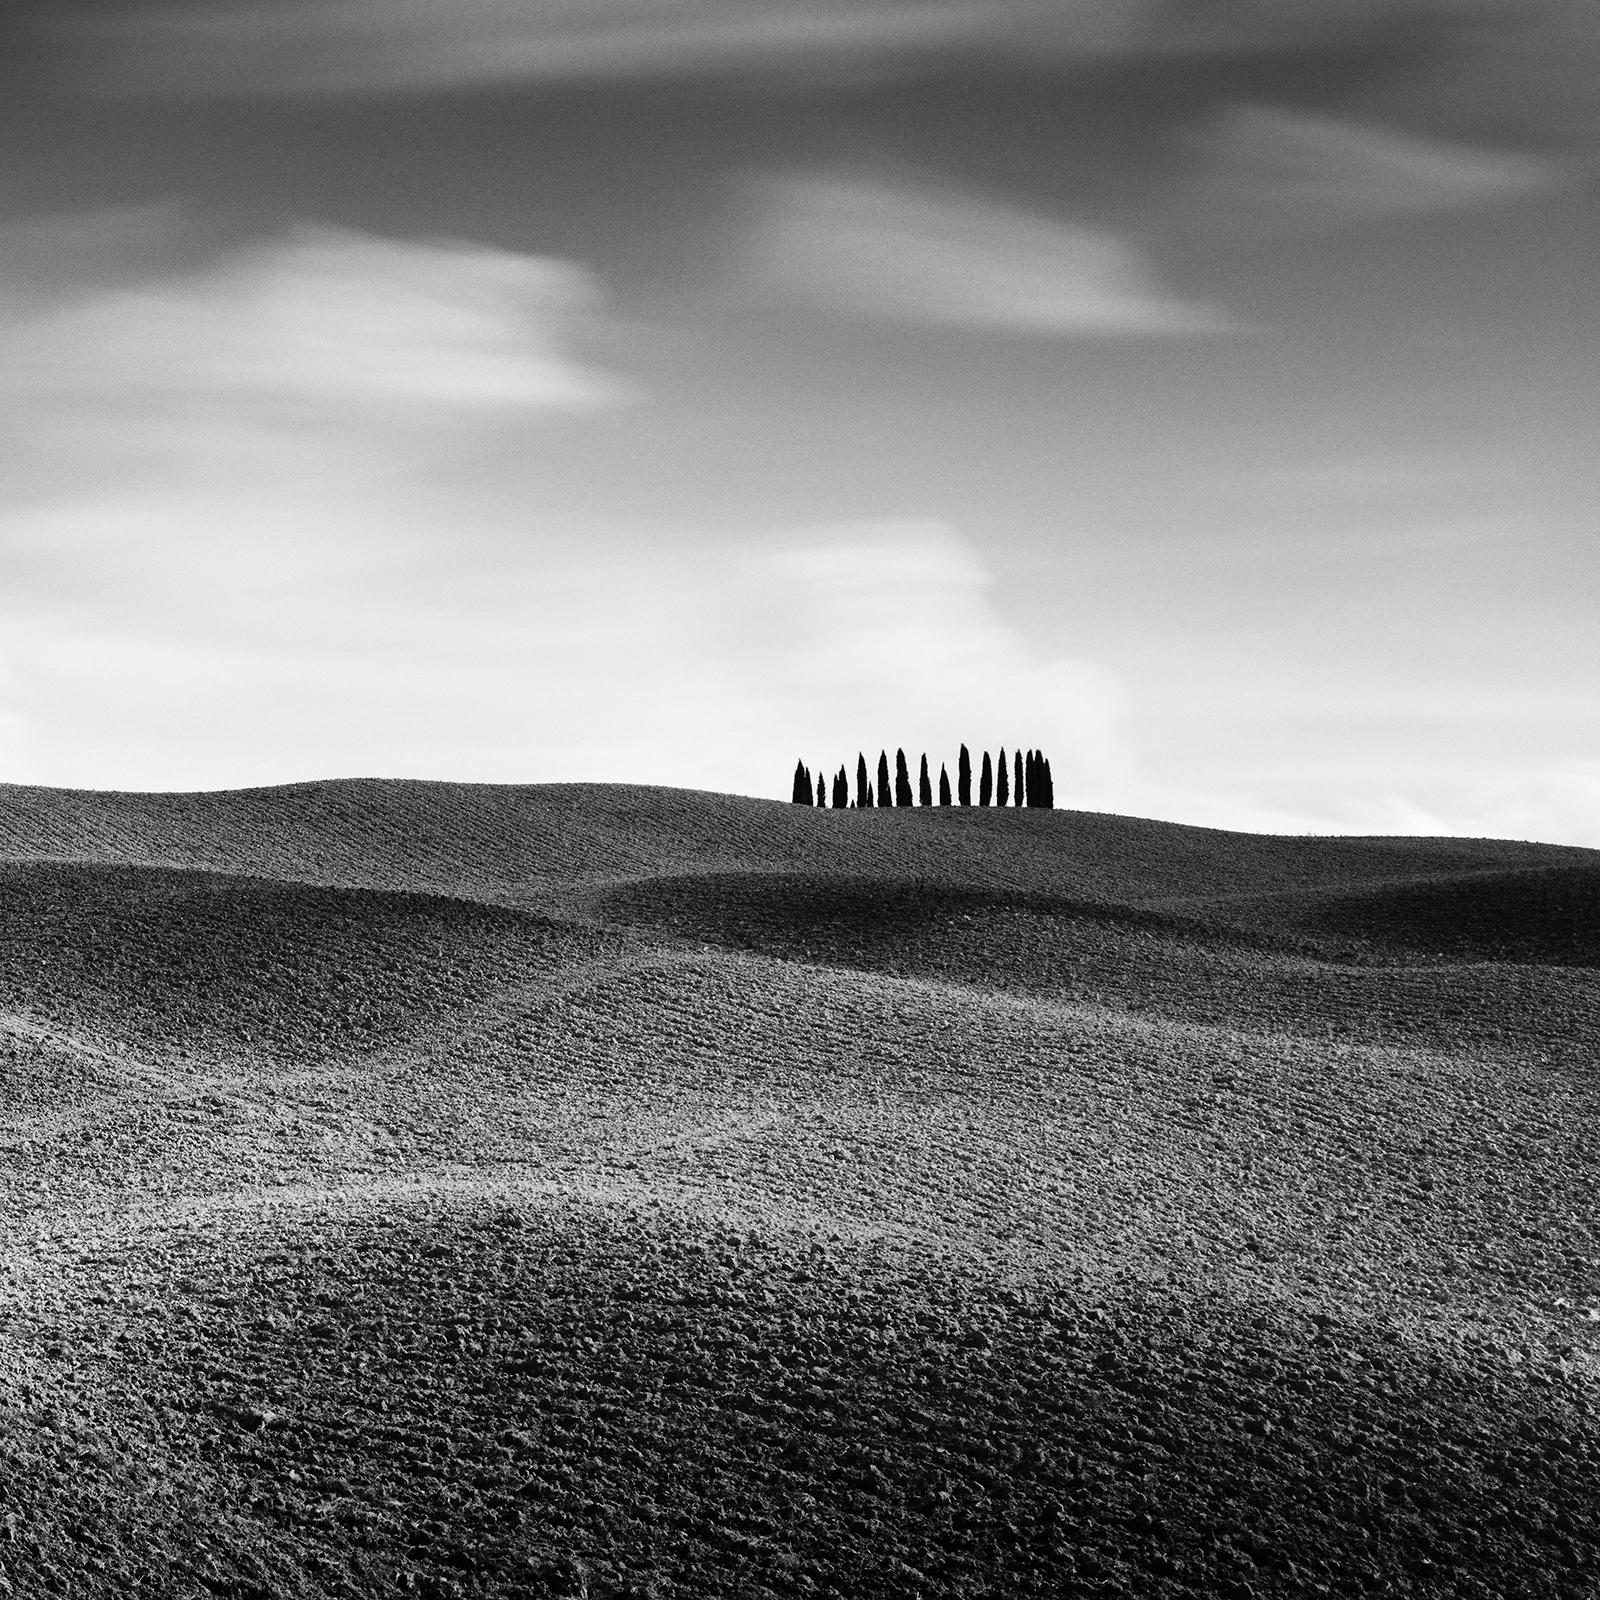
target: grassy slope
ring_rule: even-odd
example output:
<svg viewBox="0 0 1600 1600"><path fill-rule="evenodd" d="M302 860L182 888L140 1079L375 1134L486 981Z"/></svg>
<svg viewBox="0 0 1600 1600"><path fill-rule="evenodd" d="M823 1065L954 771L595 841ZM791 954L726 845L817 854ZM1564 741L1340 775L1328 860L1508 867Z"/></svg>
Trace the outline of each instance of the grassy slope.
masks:
<svg viewBox="0 0 1600 1600"><path fill-rule="evenodd" d="M16 1587L88 1594L626 1594L1592 1594L1596 1573L1597 1094L1596 853L1482 840L1279 840L1077 813L823 813L733 797L594 785L505 788L365 782L194 797L0 789L0 1310L0 1432L14 1538L0 1556Z"/></svg>

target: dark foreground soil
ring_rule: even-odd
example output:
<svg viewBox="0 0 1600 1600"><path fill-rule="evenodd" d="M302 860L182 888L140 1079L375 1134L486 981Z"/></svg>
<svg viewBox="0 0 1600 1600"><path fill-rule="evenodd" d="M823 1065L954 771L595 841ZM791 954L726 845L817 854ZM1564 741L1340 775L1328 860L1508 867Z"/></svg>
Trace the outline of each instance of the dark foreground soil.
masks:
<svg viewBox="0 0 1600 1600"><path fill-rule="evenodd" d="M692 871L693 840L726 822L727 797L678 797L661 851L617 822L660 796L609 798L599 843L564 821L571 865L540 857L520 891L494 863L490 800L463 802L463 845L437 793L406 828L386 793L379 828L336 785L328 832L276 843L268 791L217 821L215 838L251 860L172 863L209 850L196 796L163 824L157 796L0 799L0 1059L0 1594L185 1596L1564 1596L1600 1595L1600 1014L1591 864L1579 853L1460 843L1243 841L1230 888L1226 837L1048 815L968 816L944 878L921 840L894 871L844 836L831 857L815 817L734 813L746 859ZM503 845L512 860L549 820L541 799ZM1005 888L1030 847L1046 889ZM261 872L263 853L293 851L300 874ZM394 840L396 884L381 885L381 839ZM981 827L1005 828L986 879Z"/></svg>

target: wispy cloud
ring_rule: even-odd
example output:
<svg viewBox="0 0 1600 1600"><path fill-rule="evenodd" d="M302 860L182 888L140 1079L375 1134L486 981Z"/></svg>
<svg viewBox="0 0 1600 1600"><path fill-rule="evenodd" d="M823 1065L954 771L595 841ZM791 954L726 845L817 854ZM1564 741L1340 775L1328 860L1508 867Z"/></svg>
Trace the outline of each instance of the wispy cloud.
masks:
<svg viewBox="0 0 1600 1600"><path fill-rule="evenodd" d="M189 2L67 12L56 32L88 46L100 69L100 87L115 92L174 92L211 95L316 94L429 89L470 83L641 76L725 69L821 72L914 65L930 52L1017 57L1031 62L1250 52L1336 43L1404 14L1403 0L1319 0L1312 6L1245 0L1203 7L1163 5L1154 0L683 0L567 0L541 4L504 0L269 0L226 6Z"/></svg>
<svg viewBox="0 0 1600 1600"><path fill-rule="evenodd" d="M1561 181L1558 167L1544 159L1420 136L1381 125L1283 107L1235 106L1199 141L1204 169L1190 202L1196 215L1215 228L1329 228L1395 216L1427 214L1504 203L1549 189Z"/></svg>
<svg viewBox="0 0 1600 1600"><path fill-rule="evenodd" d="M584 414L627 397L624 385L587 365L575 348L603 310L588 274L570 263L465 245L384 240L348 231L309 229L251 244L183 273L73 269L75 285L0 306L0 551L0 630L15 671L0 699L0 753L5 771L89 783L212 783L262 765L282 776L277 754L297 747L296 719L325 736L305 770L348 768L337 747L361 705L372 727L391 719L399 678L434 635L414 563L460 536L450 514L470 498L471 474L450 458L464 448L489 451L553 415ZM35 227L19 258L46 258L57 242L103 240L94 222ZM363 654L359 643L399 595L411 596L407 637ZM365 691L338 706L338 672L324 682L334 707L318 705L317 670L354 654L342 669ZM442 514L437 527L418 508L425 500ZM390 724L392 748L410 748Z"/></svg>
<svg viewBox="0 0 1600 1600"><path fill-rule="evenodd" d="M312 94L423 89L474 83L622 77L724 68L817 67L961 45L1013 31L1033 35L1041 24L1081 50L1119 49L1143 34L1148 7L1140 0L1087 0L1067 8L1045 7L1036 0L660 0L645 8L629 0L575 0L533 5L521 0L459 0L445 7L428 0L270 0L244 7L172 4L120 13L79 12L58 28L59 34L89 45L105 69L101 86L111 90L232 94Z"/></svg>
<svg viewBox="0 0 1600 1600"><path fill-rule="evenodd" d="M9 217L0 222L0 320L10 321L26 313L86 300L93 294L176 272L185 242L193 242L193 229L179 204L163 201Z"/></svg>
<svg viewBox="0 0 1600 1600"><path fill-rule="evenodd" d="M0 333L5 359L0 394L35 407L55 402L156 405L190 409L215 403L333 415L347 414L350 407L415 406L436 410L495 408L586 408L620 399L623 386L588 367L570 351L572 332L597 310L598 292L581 267L464 244L390 241L330 228L302 228L285 237L253 244L205 271L119 290L101 290L50 312L13 317Z"/></svg>
<svg viewBox="0 0 1600 1600"><path fill-rule="evenodd" d="M1047 218L977 197L925 186L824 175L771 178L758 186L758 219L745 261L756 293L870 319L1057 337L1101 335L1193 335L1228 331L1225 315L1170 292L1136 245L1104 231Z"/></svg>

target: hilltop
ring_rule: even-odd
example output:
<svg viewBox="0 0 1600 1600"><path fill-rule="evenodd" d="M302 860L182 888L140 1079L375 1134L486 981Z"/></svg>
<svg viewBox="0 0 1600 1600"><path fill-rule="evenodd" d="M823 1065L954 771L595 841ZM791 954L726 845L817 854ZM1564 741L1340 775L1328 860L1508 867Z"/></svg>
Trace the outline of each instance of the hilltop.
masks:
<svg viewBox="0 0 1600 1600"><path fill-rule="evenodd" d="M17 1592L179 1595L1590 1595L1600 1546L1600 1217L1592 1193L1600 1141L1600 852L1495 840L1274 838L1062 810L823 811L740 797L623 785L490 786L350 780L211 794L130 795L0 787L0 1436L7 1495L0 1566Z"/></svg>
<svg viewBox="0 0 1600 1600"><path fill-rule="evenodd" d="M340 780L232 791L140 794L0 786L0 859L178 867L345 887L445 894L518 907L569 901L581 889L691 874L810 873L1164 907L1198 904L1222 918L1233 901L1241 917L1273 916L1273 896L1361 894L1431 885L1463 886L1496 873L1519 884L1600 871L1600 851L1496 839L1261 836L1097 813L968 808L833 812L709 792L619 784L478 785L396 780Z"/></svg>

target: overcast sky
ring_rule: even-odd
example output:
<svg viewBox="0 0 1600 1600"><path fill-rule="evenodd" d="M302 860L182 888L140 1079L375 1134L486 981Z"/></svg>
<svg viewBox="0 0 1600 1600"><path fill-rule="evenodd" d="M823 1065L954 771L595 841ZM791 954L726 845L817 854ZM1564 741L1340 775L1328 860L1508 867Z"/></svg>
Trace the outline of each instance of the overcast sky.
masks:
<svg viewBox="0 0 1600 1600"><path fill-rule="evenodd" d="M952 761L958 743L1048 748L1060 803L1268 831L1476 833L1600 844L1600 8L1586 0L350 0L33 0L0 31L0 779L91 787L195 789L364 773L503 781L636 780L786 797L796 755L827 769L885 745Z"/></svg>

